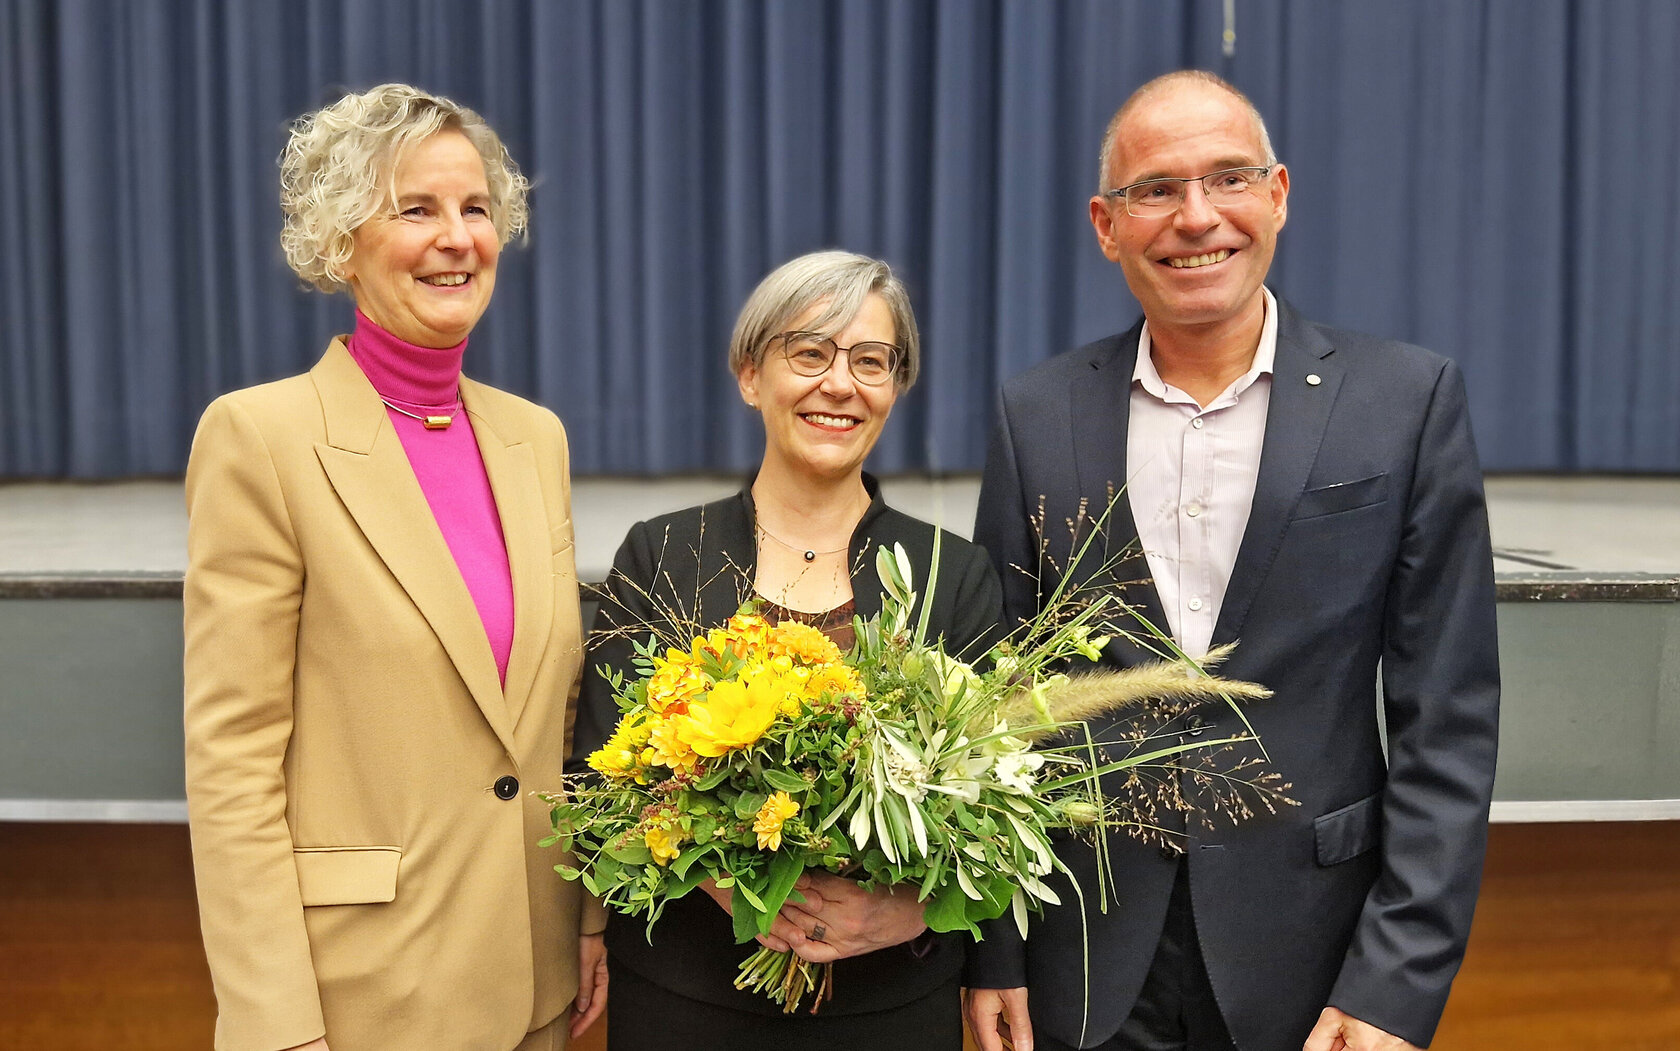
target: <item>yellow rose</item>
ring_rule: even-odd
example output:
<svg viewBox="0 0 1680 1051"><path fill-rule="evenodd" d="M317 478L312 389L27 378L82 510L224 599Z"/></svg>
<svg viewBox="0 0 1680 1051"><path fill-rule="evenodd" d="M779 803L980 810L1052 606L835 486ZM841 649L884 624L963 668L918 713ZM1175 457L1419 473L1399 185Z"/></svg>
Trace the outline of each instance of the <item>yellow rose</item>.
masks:
<svg viewBox="0 0 1680 1051"><path fill-rule="evenodd" d="M703 700L690 705L688 712L671 720L674 734L683 745L702 756L717 757L728 751L749 746L759 740L769 728L778 713L781 700L773 676L761 676L749 683L729 681L716 684Z"/></svg>
<svg viewBox="0 0 1680 1051"><path fill-rule="evenodd" d="M682 711L689 701L703 694L712 681L697 665L697 659L693 654L672 648L667 650L663 658L655 658L653 672L648 682L646 692L648 706L657 713L669 710Z"/></svg>
<svg viewBox="0 0 1680 1051"><path fill-rule="evenodd" d="M679 855L682 838L678 832L662 828L655 827L645 830L644 841L650 851L655 862L662 866L667 865Z"/></svg>
<svg viewBox="0 0 1680 1051"><path fill-rule="evenodd" d="M695 751L680 734L679 723L687 716L675 715L669 718L659 720L654 723L648 742L652 753L651 760L653 764L667 766L674 771L694 768L697 761Z"/></svg>
<svg viewBox="0 0 1680 1051"><path fill-rule="evenodd" d="M786 792L777 791L770 796L757 812L754 823L759 848L773 851L780 848L784 822L798 813L800 808Z"/></svg>
<svg viewBox="0 0 1680 1051"><path fill-rule="evenodd" d="M642 764L639 760L651 732L647 717L644 713L635 713L624 718L615 729L609 741L588 757L587 762L591 768L608 777L639 776Z"/></svg>
<svg viewBox="0 0 1680 1051"><path fill-rule="evenodd" d="M815 670L812 674L806 688L811 697L849 695L860 700L865 698L866 692L864 685L854 669L844 664L832 664Z"/></svg>

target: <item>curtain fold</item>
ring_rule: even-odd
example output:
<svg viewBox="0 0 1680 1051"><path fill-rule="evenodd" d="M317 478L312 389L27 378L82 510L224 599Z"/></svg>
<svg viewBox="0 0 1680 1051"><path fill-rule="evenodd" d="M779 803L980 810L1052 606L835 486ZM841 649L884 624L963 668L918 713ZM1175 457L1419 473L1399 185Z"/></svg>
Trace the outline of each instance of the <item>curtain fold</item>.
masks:
<svg viewBox="0 0 1680 1051"><path fill-rule="evenodd" d="M1669 0L1424 0L1362 5L1330 0L1235 0L1235 54L1222 54L1223 0L482 0L289 0L0 0L0 196L11 204L12 248L0 256L0 477L91 479L180 472L198 413L219 392L303 370L351 319L350 300L307 292L279 256L276 160L290 120L353 89L405 79L483 111L534 183L531 233L504 253L494 305L473 337L468 372L552 406L569 425L576 473L651 474L748 469L762 439L724 363L737 307L764 272L797 253L833 245L888 258L908 282L925 338L924 382L898 404L871 465L880 472L977 470L997 384L1051 355L1131 324L1137 306L1095 244L1086 215L1107 115L1143 79L1185 65L1218 70L1254 98L1292 175L1291 210L1271 284L1312 318L1423 343L1464 366L1482 458L1491 470L1680 472L1680 207L1669 185L1680 162L1680 7Z"/></svg>

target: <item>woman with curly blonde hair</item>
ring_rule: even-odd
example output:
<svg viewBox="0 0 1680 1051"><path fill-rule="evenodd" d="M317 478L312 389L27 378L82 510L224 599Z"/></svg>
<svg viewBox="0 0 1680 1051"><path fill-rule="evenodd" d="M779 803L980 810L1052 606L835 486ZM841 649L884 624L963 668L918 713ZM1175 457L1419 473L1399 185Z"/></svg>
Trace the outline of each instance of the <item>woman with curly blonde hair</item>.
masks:
<svg viewBox="0 0 1680 1051"><path fill-rule="evenodd" d="M553 413L461 375L469 334L491 301L501 247L526 225L526 183L493 130L472 110L405 85L387 83L298 120L282 157L283 248L295 272L320 290L349 290L356 309L352 333L334 339L309 374L223 395L203 414L188 467L189 561L184 593L187 792L203 934L218 1003L217 1048L239 1051L459 1048L556 1051L597 1017L606 999L602 917L537 846L549 819L534 790L558 787L581 658L565 432Z"/></svg>

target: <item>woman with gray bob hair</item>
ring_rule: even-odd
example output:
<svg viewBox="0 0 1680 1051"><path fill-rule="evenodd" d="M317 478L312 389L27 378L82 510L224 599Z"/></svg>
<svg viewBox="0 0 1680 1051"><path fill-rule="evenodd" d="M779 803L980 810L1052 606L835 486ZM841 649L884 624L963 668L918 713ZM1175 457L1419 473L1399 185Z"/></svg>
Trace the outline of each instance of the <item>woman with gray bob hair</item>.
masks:
<svg viewBox="0 0 1680 1051"><path fill-rule="evenodd" d="M472 110L404 84L383 84L298 119L281 158L282 246L293 269L316 289L351 293L355 320L307 374L223 395L204 411L187 468L188 564L184 586L186 783L203 938L218 1005L216 1048L237 1051L379 1051L416 1048L559 1051L599 1015L607 997L601 907L553 870L560 858L538 846L549 812L537 792L560 790L572 697L582 669L565 432L552 412L462 375L469 334L490 304L502 245L526 226L526 183L493 130Z"/></svg>
<svg viewBox="0 0 1680 1051"><path fill-rule="evenodd" d="M906 288L885 262L849 252L832 250L809 253L782 265L761 281L741 309L731 341L728 358L731 372L738 375L746 366L761 367L773 340L793 320L821 302L823 309L814 312L806 327L820 334L831 334L857 315L867 295L878 295L888 310L902 355L894 379L899 394L908 391L919 375L920 336Z"/></svg>
<svg viewBox="0 0 1680 1051"><path fill-rule="evenodd" d="M853 618L879 614L883 595L874 569L877 549L902 544L921 583L937 572L928 630L957 652L982 654L999 633L1002 588L983 549L945 532L936 569L931 560L937 528L886 506L877 481L862 469L898 396L913 384L919 369L919 336L905 287L884 262L848 252L824 251L799 257L770 272L746 299L728 353L741 398L762 420L766 442L758 472L736 496L636 524L620 547L598 608L587 665L635 678L635 640L680 637L689 625L723 625L745 599L758 599L765 618L816 625L845 650L854 644ZM823 872L807 872L797 883L799 903L784 907L763 944L833 966L833 998L816 1014L785 1015L771 1000L732 985L747 949L735 944L729 912L732 893L710 884L668 905L648 936L641 922L611 916L605 937L613 965L613 1012L608 1031L609 1051L663 1051L677 1032L691 1051L762 1047L788 1051L899 1047L952 1051L962 1048L959 989L966 939L928 933L914 888L863 890L855 882ZM585 674L573 756L586 756L606 743L619 714L608 679Z"/></svg>

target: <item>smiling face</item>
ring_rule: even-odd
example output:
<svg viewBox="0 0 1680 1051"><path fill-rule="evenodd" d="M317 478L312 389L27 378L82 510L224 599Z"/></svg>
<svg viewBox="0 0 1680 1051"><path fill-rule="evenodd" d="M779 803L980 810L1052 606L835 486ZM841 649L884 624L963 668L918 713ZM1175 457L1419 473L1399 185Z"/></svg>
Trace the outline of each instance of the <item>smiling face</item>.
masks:
<svg viewBox="0 0 1680 1051"><path fill-rule="evenodd" d="M789 367L777 342L766 351L762 365L746 364L737 375L742 397L762 413L766 435L765 467L831 481L859 471L876 442L898 394L894 381L871 387L854 381L846 354L837 355L832 367L820 377L800 376ZM843 348L864 342L897 343L896 334L889 307L880 294L870 293L846 327L832 337ZM786 331L801 331L822 314L826 300L812 306L785 326Z"/></svg>
<svg viewBox="0 0 1680 1051"><path fill-rule="evenodd" d="M493 290L500 243L491 217L490 198L483 161L474 145L459 131L443 131L414 146L400 159L393 176L395 213L376 215L356 229L346 275L359 309L378 325L407 342L432 348L453 347L465 339L487 307Z"/></svg>
<svg viewBox="0 0 1680 1051"><path fill-rule="evenodd" d="M1280 165L1247 195L1216 210L1197 182L1188 183L1182 208L1168 217L1148 218L1129 215L1122 200L1100 196L1091 199L1090 216L1104 254L1121 268L1153 331L1252 323L1257 331L1263 317L1262 285L1274 255L1276 236L1287 216L1288 172ZM1196 178L1219 170L1267 163L1255 123L1242 101L1216 86L1202 83L1175 84L1143 102L1119 124L1109 165L1109 185L1117 187L1156 177Z"/></svg>

